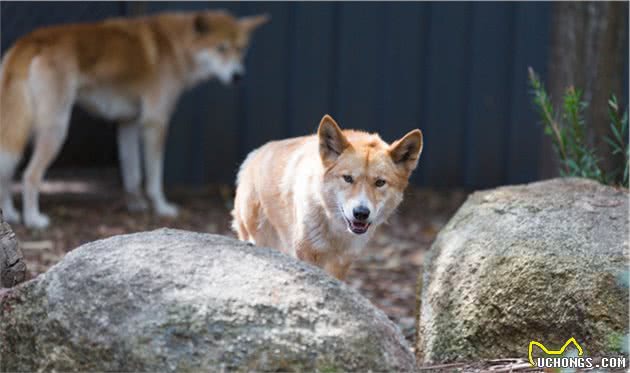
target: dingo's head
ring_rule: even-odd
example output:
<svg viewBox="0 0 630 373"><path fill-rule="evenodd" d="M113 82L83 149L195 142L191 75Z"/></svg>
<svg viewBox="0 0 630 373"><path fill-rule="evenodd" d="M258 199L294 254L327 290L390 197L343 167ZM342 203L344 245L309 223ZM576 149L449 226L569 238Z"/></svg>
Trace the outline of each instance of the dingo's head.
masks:
<svg viewBox="0 0 630 373"><path fill-rule="evenodd" d="M244 72L243 60L249 44L251 33L258 27L269 21L269 16L265 15L250 16L238 19L223 11L202 11L194 14L192 23L193 35L190 47L196 70L192 72L194 76L193 80L201 80L216 77L224 84L235 83L243 76Z"/></svg>
<svg viewBox="0 0 630 373"><path fill-rule="evenodd" d="M417 128L390 145L380 139L379 135L350 130L342 131L334 120L326 114L321 121L318 131L320 156L325 169L322 191L326 207L340 226L354 234L362 234L367 232L371 225L377 225L386 220L402 200L403 192L407 185L410 174L416 168L423 145L422 132Z"/></svg>

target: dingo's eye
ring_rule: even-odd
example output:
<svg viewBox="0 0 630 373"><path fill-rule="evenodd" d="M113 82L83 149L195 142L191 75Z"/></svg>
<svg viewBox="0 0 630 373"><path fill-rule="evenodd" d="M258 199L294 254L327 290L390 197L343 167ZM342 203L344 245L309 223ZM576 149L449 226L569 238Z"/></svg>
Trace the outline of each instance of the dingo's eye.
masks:
<svg viewBox="0 0 630 373"><path fill-rule="evenodd" d="M353 179L352 176L348 175L343 175L343 179L348 183L353 183Z"/></svg>
<svg viewBox="0 0 630 373"><path fill-rule="evenodd" d="M385 185L386 183L386 181L382 179L377 179L375 183L376 188L377 187L381 187Z"/></svg>

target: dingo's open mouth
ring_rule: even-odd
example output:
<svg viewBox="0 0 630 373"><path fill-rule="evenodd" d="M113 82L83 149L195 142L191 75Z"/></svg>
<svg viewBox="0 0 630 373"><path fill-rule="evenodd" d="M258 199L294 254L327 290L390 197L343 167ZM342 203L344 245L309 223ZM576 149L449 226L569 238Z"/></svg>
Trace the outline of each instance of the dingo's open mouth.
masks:
<svg viewBox="0 0 630 373"><path fill-rule="evenodd" d="M351 221L347 219L346 220L348 224L348 227L350 231L356 234L361 234L366 233L371 224L370 223L355 221Z"/></svg>

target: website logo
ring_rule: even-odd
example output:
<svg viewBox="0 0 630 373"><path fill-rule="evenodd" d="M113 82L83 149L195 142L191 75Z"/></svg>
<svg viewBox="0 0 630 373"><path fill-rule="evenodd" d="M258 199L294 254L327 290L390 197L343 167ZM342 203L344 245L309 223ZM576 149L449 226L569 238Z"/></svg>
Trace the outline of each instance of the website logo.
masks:
<svg viewBox="0 0 630 373"><path fill-rule="evenodd" d="M576 338L572 337L566 341L564 345L558 350L550 350L546 348L543 344L537 341L532 340L529 344L528 351L528 356L530 364L535 367L539 365L536 365L532 355L534 345L538 346L545 354L550 355L562 355L570 344L573 344L577 349L579 357L583 356L583 350L579 343L574 339Z"/></svg>
<svg viewBox="0 0 630 373"><path fill-rule="evenodd" d="M628 360L623 357L607 357L596 360L590 357L584 357L584 350L574 337L570 337L559 350L554 350L549 349L541 343L533 340L529 342L528 351L528 356L531 366L543 369L548 368L627 368ZM562 356L570 345L573 345L577 351L577 356ZM547 356L534 358L533 355L533 346L540 348Z"/></svg>

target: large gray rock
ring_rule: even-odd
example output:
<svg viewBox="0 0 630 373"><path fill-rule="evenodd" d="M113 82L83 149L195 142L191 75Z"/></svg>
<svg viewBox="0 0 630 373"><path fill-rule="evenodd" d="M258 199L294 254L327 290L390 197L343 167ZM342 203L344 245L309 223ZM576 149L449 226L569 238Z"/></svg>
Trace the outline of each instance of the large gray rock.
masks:
<svg viewBox="0 0 630 373"><path fill-rule="evenodd" d="M41 370L74 371L212 371L233 370L252 371L409 371L415 369L415 359L397 327L380 311L352 289L316 268L288 257L274 250L254 247L226 237L164 229L151 232L119 236L87 244L73 251L46 273L0 296L0 371L30 371Z"/></svg>
<svg viewBox="0 0 630 373"><path fill-rule="evenodd" d="M26 266L21 249L13 231L12 231L10 226L3 220L1 209L0 211L0 288L7 287L5 288L12 287L25 280L26 276Z"/></svg>
<svg viewBox="0 0 630 373"><path fill-rule="evenodd" d="M505 187L473 193L440 233L433 245L423 274L417 337L417 356L422 363L429 364L485 358L526 357L529 341L536 340L551 348L560 348L569 337L575 337L587 354L594 356L620 352L623 337L628 334L628 193L587 180L575 179L557 179L520 186Z"/></svg>

